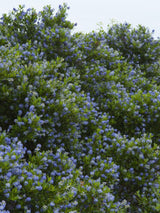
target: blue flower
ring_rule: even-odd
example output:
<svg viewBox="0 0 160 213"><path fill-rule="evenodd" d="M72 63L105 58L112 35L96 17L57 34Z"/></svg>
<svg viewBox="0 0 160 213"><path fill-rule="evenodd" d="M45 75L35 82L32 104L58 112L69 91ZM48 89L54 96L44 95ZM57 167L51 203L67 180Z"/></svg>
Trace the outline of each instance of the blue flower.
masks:
<svg viewBox="0 0 160 213"><path fill-rule="evenodd" d="M43 190L42 189L42 186L36 186L35 188L39 191Z"/></svg>
<svg viewBox="0 0 160 213"><path fill-rule="evenodd" d="M51 201L50 206L54 207L52 206L55 206L55 204L56 203L52 202Z"/></svg>
<svg viewBox="0 0 160 213"><path fill-rule="evenodd" d="M31 199L32 198L28 197L24 200L27 202L31 201Z"/></svg>
<svg viewBox="0 0 160 213"><path fill-rule="evenodd" d="M30 112L34 111L35 107L34 105L31 105L29 109Z"/></svg>
<svg viewBox="0 0 160 213"><path fill-rule="evenodd" d="M20 209L21 207L20 203L19 205L18 203L16 206L16 209Z"/></svg>

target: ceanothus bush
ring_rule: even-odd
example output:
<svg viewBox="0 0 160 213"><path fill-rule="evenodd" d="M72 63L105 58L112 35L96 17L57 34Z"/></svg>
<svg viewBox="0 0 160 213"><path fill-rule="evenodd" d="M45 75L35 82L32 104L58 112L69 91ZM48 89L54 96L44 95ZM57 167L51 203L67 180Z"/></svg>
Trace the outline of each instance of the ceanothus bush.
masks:
<svg viewBox="0 0 160 213"><path fill-rule="evenodd" d="M154 39L148 29L140 25L136 28L132 28L128 23L114 25L105 30L101 28L98 32L84 33L72 33L75 24L70 22L67 18L68 5L64 4L56 12L49 6L44 7L42 11L38 12L32 8L25 10L24 5L2 16L0 24L0 212L6 213L25 212L49 212L64 213L129 212L159 212L160 208L160 159L159 144L160 140L159 127L160 106L159 55L160 44L158 39Z"/></svg>

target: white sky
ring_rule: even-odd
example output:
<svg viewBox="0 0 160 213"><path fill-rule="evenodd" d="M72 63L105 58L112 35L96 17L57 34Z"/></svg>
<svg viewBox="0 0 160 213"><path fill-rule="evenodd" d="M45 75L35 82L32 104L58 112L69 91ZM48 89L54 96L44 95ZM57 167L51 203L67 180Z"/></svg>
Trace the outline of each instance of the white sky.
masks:
<svg viewBox="0 0 160 213"><path fill-rule="evenodd" d="M140 24L147 27L151 30L155 29L155 37L160 37L160 0L0 0L0 18L3 13L7 13L13 9L13 8L17 8L19 4L25 5L26 9L32 7L39 11L45 6L49 4L55 9L57 10L59 4L66 2L70 8L68 12L68 18L69 20L78 24L75 29L76 31L89 32L93 30L97 30L99 28L97 24L102 23L103 28L106 29L108 24L111 24L111 20L115 20L121 23L126 22L130 23L134 27Z"/></svg>

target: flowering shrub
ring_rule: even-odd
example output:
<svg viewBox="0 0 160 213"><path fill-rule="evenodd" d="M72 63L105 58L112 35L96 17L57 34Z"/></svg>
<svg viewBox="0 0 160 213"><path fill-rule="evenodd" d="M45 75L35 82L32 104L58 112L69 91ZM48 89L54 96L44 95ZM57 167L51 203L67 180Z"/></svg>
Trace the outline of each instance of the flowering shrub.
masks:
<svg viewBox="0 0 160 213"><path fill-rule="evenodd" d="M67 212L96 212L159 212L160 159L159 144L160 139L159 128L160 105L159 64L159 52L160 44L145 27L140 26L136 29L132 29L130 24L115 24L106 31L102 30L86 34L80 33L71 33L75 25L67 20L67 5L60 6L57 13L49 6L45 7L38 13L33 9L26 9L22 6L2 16L0 24L0 212Z"/></svg>
<svg viewBox="0 0 160 213"><path fill-rule="evenodd" d="M152 35L148 29L143 26L139 25L136 29L132 29L130 24L126 23L124 24L115 24L111 26L106 35L106 39L108 39L108 41L109 45L120 52L127 60L128 61L133 63L134 65L139 64L139 65L152 64L158 60L159 58L159 41L154 40L153 36Z"/></svg>

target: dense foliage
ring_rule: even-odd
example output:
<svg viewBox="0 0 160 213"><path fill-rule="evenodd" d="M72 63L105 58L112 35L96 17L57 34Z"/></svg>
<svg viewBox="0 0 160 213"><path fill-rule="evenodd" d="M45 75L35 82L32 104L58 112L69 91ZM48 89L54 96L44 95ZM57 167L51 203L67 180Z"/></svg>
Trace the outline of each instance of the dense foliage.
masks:
<svg viewBox="0 0 160 213"><path fill-rule="evenodd" d="M33 9L26 9L22 6L8 14L4 14L0 23L0 212L6 213L31 212L77 213L82 212L98 213L117 212L122 213L129 212L160 213L160 152L159 148L160 138L160 75L159 63L160 51L160 41L153 38L149 30L141 25L135 29L129 24L114 24L106 31L101 29L97 32L85 33L71 33L75 25L67 20L67 12L68 8L65 4L60 6L57 14L49 5L38 13Z"/></svg>

